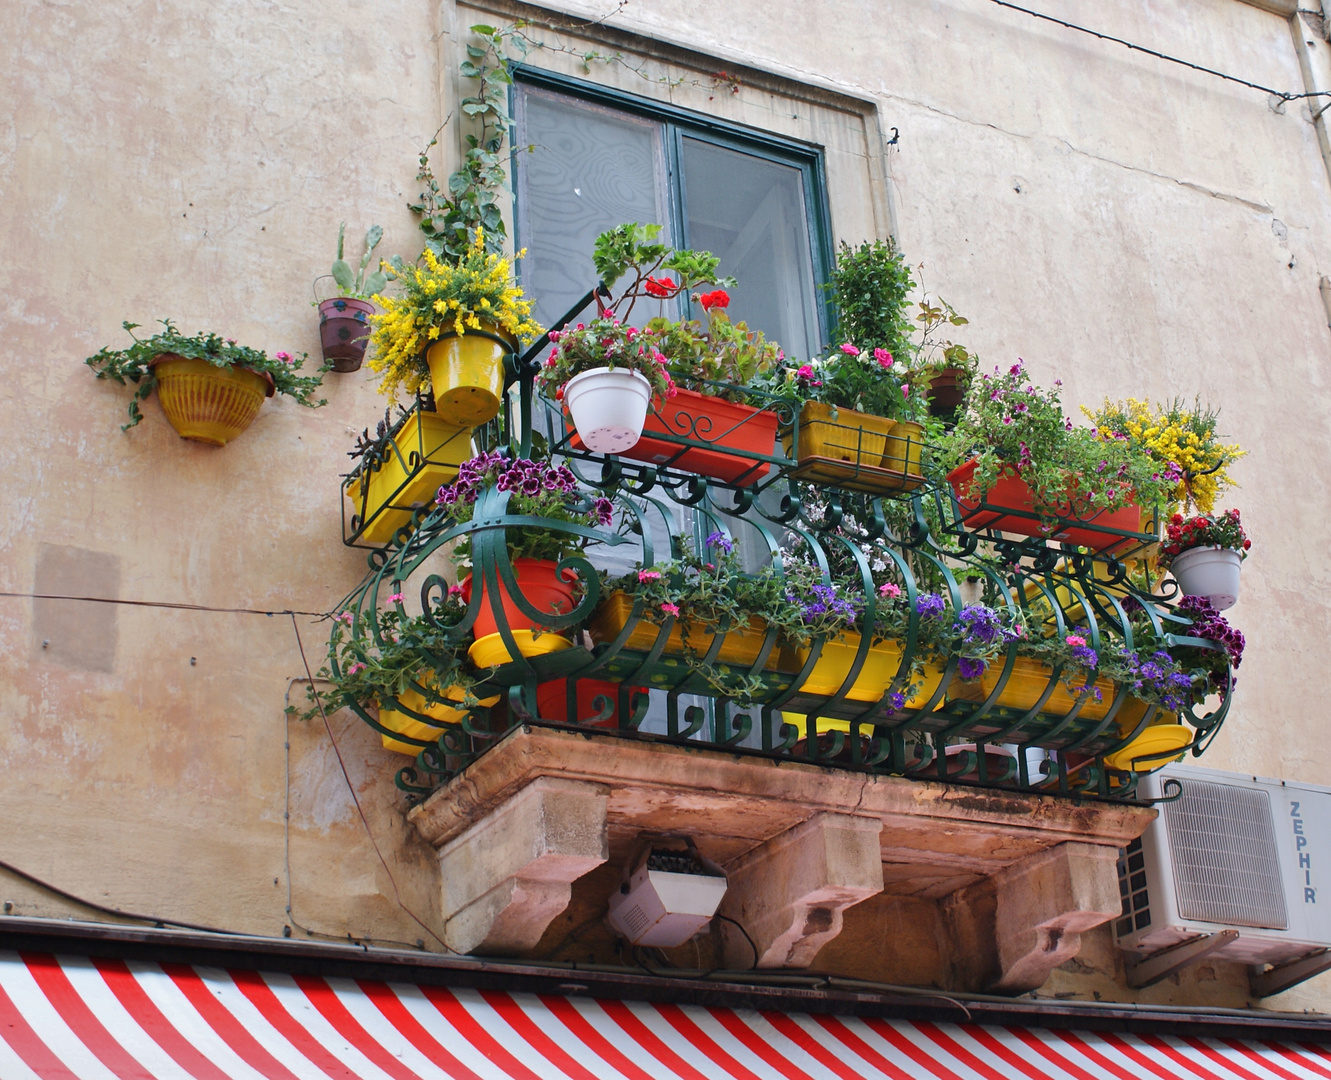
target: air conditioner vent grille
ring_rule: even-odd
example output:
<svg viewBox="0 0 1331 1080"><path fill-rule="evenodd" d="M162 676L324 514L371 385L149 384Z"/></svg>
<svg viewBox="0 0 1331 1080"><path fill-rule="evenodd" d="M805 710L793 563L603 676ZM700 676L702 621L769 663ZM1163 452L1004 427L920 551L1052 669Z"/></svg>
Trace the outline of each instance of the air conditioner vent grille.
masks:
<svg viewBox="0 0 1331 1080"><path fill-rule="evenodd" d="M1166 826L1169 834L1179 915L1183 918L1225 925L1280 929L1288 928L1281 874L1277 856L1269 794L1263 790L1195 780L1182 781L1182 797L1165 804Z"/></svg>
<svg viewBox="0 0 1331 1080"><path fill-rule="evenodd" d="M1121 850L1118 862L1119 885L1123 904L1123 917L1115 924L1119 937L1126 937L1136 931L1149 927L1151 922L1150 901L1142 840L1138 838L1132 841L1126 849Z"/></svg>

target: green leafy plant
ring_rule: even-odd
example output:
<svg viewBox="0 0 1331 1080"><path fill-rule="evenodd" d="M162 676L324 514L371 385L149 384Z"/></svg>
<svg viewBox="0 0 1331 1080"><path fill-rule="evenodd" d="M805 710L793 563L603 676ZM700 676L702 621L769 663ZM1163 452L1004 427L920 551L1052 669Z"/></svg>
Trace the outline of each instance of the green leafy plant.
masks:
<svg viewBox="0 0 1331 1080"><path fill-rule="evenodd" d="M465 617L466 607L459 598L461 590L454 586L426 612L409 617L402 606L402 594L396 593L388 598L393 607L379 612L374 620L345 611L335 616L329 643L328 663L318 674L328 688L308 687L307 695L312 706L300 716L305 720L319 714L320 704L327 713L353 702L364 707L388 702L411 692L420 693L430 705L443 703L446 690L460 691L463 707L478 704L472 690L480 680L467 661L467 636L455 641L446 631ZM447 700L448 705L459 705L457 696Z"/></svg>
<svg viewBox="0 0 1331 1080"><path fill-rule="evenodd" d="M418 217L426 249L442 260L456 260L465 256L477 228L483 229L488 253L499 253L508 237L496 194L508 183L503 150L512 121L508 113L508 97L512 79L508 66L509 59L522 59L534 45L520 32L523 22L501 28L478 23L469 28L476 38L466 46L467 58L458 68L460 76L474 82L475 92L461 100L460 109L473 128L465 136L466 146L461 164L442 188L434 175L429 151L437 145L438 132L420 153L417 180L424 186L416 202L407 205Z"/></svg>
<svg viewBox="0 0 1331 1080"><path fill-rule="evenodd" d="M219 368L241 367L269 377L276 391L292 398L300 404L312 408L327 404L325 399L313 400L313 394L322 386L322 376L330 365L321 366L315 376L298 375L308 355L279 352L270 357L262 351L239 345L232 339L225 339L214 333L202 331L194 335L183 335L170 320L161 320L164 330L143 340L133 333L141 324L122 322L134 343L125 349L104 348L84 361L100 379L109 379L121 385L132 384L137 387L128 407L129 422L122 426L122 431L137 425L143 419L139 403L147 399L158 384L153 361L168 355L203 360Z"/></svg>
<svg viewBox="0 0 1331 1080"><path fill-rule="evenodd" d="M342 222L339 228L336 258L332 264L330 275L335 281L343 296L359 299L369 299L383 291L387 284L388 276L381 268L367 273L375 249L383 237L383 228L378 225L372 225L365 235L364 242L365 249L356 269L344 259L344 240L346 224Z"/></svg>
<svg viewBox="0 0 1331 1080"><path fill-rule="evenodd" d="M680 385L702 393L741 401L748 397L744 390L764 376L785 358L777 342L767 341L761 331L750 330L745 322L731 322L726 310L731 298L724 290L717 289L693 297L704 309L707 323L697 320L674 321L663 318L650 319L646 326L660 336L661 347Z"/></svg>
<svg viewBox="0 0 1331 1080"><path fill-rule="evenodd" d="M608 305L622 321L628 321L637 300L645 296L661 300L672 299L680 294L703 286L734 287L736 279L719 276L719 259L708 252L696 252L686 249L673 249L659 239L661 225L626 223L600 234L594 243L593 262L602 283L611 291L621 279L630 279L617 298ZM663 275L677 274L677 280Z"/></svg>
<svg viewBox="0 0 1331 1080"><path fill-rule="evenodd" d="M1241 559L1246 559L1251 546L1240 520L1240 512L1235 508L1218 515L1198 515L1186 519L1180 514L1174 514L1167 525L1165 538L1160 548L1160 563L1166 568L1182 553L1198 547L1217 547L1237 551Z"/></svg>
<svg viewBox="0 0 1331 1080"><path fill-rule="evenodd" d="M837 310L837 334L840 340L854 342L869 353L879 347L901 360L912 352L912 324L906 313L915 283L910 269L893 239L864 242L855 248L842 241L827 288Z"/></svg>

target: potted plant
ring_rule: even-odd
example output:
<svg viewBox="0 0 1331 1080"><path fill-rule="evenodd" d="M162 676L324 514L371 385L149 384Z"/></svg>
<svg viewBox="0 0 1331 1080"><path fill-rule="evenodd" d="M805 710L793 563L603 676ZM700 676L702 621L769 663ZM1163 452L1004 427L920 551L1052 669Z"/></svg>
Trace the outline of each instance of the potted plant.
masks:
<svg viewBox="0 0 1331 1080"><path fill-rule="evenodd" d="M345 221L339 227L336 256L329 275L321 275L315 282L331 277L340 290L339 296L316 302L320 318L320 334L323 357L333 371L345 373L358 370L362 363L370 335L369 317L376 312L370 298L382 292L388 282L387 274L382 270L367 272L374 250L382 239L382 226L372 225L365 235L363 256L355 269L344 258Z"/></svg>
<svg viewBox="0 0 1331 1080"><path fill-rule="evenodd" d="M553 346L537 378L542 389L550 397L565 404L582 445L595 453L623 453L634 447L641 437L649 406L655 401L658 406L675 393L674 383L666 368L667 358L658 350L658 334L622 324L618 319L602 317L562 333L556 329L548 334Z"/></svg>
<svg viewBox="0 0 1331 1080"><path fill-rule="evenodd" d="M754 670L788 671L778 648L781 632L799 628L794 606L786 599L786 582L772 565L753 575L743 571L732 540L719 530L708 535L703 552L693 552L634 571L608 583L604 599L587 626L594 642L649 654L660 645L660 653L678 658L716 692L729 697L746 698L763 690L761 681L746 674Z"/></svg>
<svg viewBox="0 0 1331 1080"><path fill-rule="evenodd" d="M373 297L384 310L371 318L375 328L370 339L376 350L368 366L382 377L379 392L392 396L400 388L411 394L431 388L439 417L450 424L472 428L493 418L499 412L504 379L504 360L520 343L528 343L543 332L529 317L531 305L512 281L508 259L486 250L484 229L477 227L466 255L455 262L442 261L428 248L421 254L424 264L389 268L389 276L402 284L400 295Z"/></svg>
<svg viewBox="0 0 1331 1080"><path fill-rule="evenodd" d="M691 294L705 312L706 324L693 320L675 321L660 315L646 323L654 344L665 356L676 391L656 399L656 407L645 417L642 438L621 453L624 457L695 472L730 484L753 484L769 470L760 458L770 456L775 444L776 416L746 404L744 386L780 356L779 348L742 322L733 323L725 312L730 300L724 289L734 281L718 275L719 260L709 253L672 249L658 240L660 226L633 224L621 225L598 236L592 259L606 289L628 282L605 306L605 317L627 325L640 300L667 302L709 285L712 290ZM560 346L588 351L592 328L581 326L563 332ZM580 433L571 440L578 449L585 445Z"/></svg>
<svg viewBox="0 0 1331 1080"><path fill-rule="evenodd" d="M279 392L310 408L325 405L325 399L312 399L322 382L323 368L313 377L298 374L308 356L277 352L274 357L211 333L183 335L170 320L161 320L164 330L143 340L133 334L140 324L123 322L134 343L121 350L105 347L85 361L100 379L108 378L123 386L130 382L137 387L128 407L129 421L121 430L135 426L143 419L139 405L156 389L165 417L181 437L222 447L251 425L265 399Z"/></svg>
<svg viewBox="0 0 1331 1080"><path fill-rule="evenodd" d="M493 451L461 463L456 480L440 489L437 501L450 522L459 525L473 520L477 501L485 491L507 493L507 515L541 519L554 525L521 524L504 527L504 544L514 583L509 585L502 570L494 567L494 591L471 573L461 583L461 594L474 616L473 629L476 640L469 653L477 667L488 668L514 660L503 633L511 633L521 656L536 656L572 647L572 640L552 630L574 607L576 597L585 584L573 569L559 569L559 561L582 550L599 529L606 529L612 522L613 503L604 497L590 499L582 495L570 469L544 461L510 458ZM470 568L477 536L465 535L455 548L454 559Z"/></svg>
<svg viewBox="0 0 1331 1080"><path fill-rule="evenodd" d="M1227 610L1238 601L1241 565L1252 545L1244 531L1237 508L1218 515L1203 514L1185 518L1180 514L1174 514L1167 525L1165 539L1160 548L1160 564L1174 576L1182 595L1205 597L1219 611Z"/></svg>
<svg viewBox="0 0 1331 1080"><path fill-rule="evenodd" d="M410 410L399 407L396 420L387 409L372 438L368 429L362 432L349 456L355 462L342 487L351 504L353 538L376 544L386 544L412 523L417 510L434 504L439 488L456 478L459 466L472 455L471 429L444 422L433 409L433 401L421 396Z"/></svg>
<svg viewBox="0 0 1331 1080"><path fill-rule="evenodd" d="M1085 631L1079 629L1062 635L1041 636L1021 633L1013 640L1008 657L974 666L959 665L958 676L948 687L948 700L983 702L1018 711L1029 711L1038 707L1041 712L1063 716L1079 705L1079 718L1097 722L1105 717L1114 698L1114 683L1100 673L1101 659Z"/></svg>
<svg viewBox="0 0 1331 1080"><path fill-rule="evenodd" d="M380 734L384 748L413 756L461 723L468 711L496 704L498 697L477 698L475 691L480 681L467 664L467 638L450 635L447 628L459 624L467 611L459 599L460 591L455 586L420 616L407 616L400 591L388 597L389 608L372 613L344 611L334 618L327 665L319 674L328 689L309 688L309 697L314 703L303 718L344 707L351 707Z"/></svg>
<svg viewBox="0 0 1331 1080"><path fill-rule="evenodd" d="M1101 551L1133 541L1142 531L1142 508L1158 507L1169 498L1181 474L1173 464L1164 467L1125 440L1102 436L1098 430L1076 427L1062 413L1057 380L1052 392L1036 387L1019 360L1005 371L998 369L975 380L968 391L965 411L939 445L940 459L955 494L958 520L966 526L1052 539Z"/></svg>

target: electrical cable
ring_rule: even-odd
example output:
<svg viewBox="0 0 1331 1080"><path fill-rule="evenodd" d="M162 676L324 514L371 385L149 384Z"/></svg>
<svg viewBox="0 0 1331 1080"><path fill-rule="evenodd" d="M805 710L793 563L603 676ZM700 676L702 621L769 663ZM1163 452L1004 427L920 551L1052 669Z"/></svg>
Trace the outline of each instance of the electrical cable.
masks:
<svg viewBox="0 0 1331 1080"><path fill-rule="evenodd" d="M333 613L286 609L276 610L230 607L214 607L206 605L171 602L148 601L101 597L78 596L24 592L0 591L0 597L88 602L141 607L220 613L250 614L269 616L291 616L300 615L327 619Z"/></svg>
<svg viewBox="0 0 1331 1080"><path fill-rule="evenodd" d="M174 919L131 912L103 905L76 895L58 887L5 861L0 860L0 868L9 873L63 899L103 914L152 924L164 928L169 926L226 936L248 936L238 932Z"/></svg>
<svg viewBox="0 0 1331 1080"><path fill-rule="evenodd" d="M456 954L435 932L408 907L402 899L394 876L377 842L365 816L325 711L320 697L316 694L315 702L332 745L349 792L373 848L391 884L396 902L403 911L447 951ZM314 683L314 677L305 653L295 613L291 613L291 620L303 664L310 682Z"/></svg>
<svg viewBox="0 0 1331 1080"><path fill-rule="evenodd" d="M1136 44L1129 41L1014 4L1006 0L990 0L997 5L1092 36L1101 40L1119 44L1138 52L1237 84L1264 92L1285 102L1323 96L1331 96L1331 91L1317 91L1301 93L1293 93L1277 90Z"/></svg>
<svg viewBox="0 0 1331 1080"><path fill-rule="evenodd" d="M735 919L723 915L717 914L715 918L730 923L739 929L748 943L753 952L754 959L752 967L748 970L756 970L758 965L760 955L753 940L744 926Z"/></svg>

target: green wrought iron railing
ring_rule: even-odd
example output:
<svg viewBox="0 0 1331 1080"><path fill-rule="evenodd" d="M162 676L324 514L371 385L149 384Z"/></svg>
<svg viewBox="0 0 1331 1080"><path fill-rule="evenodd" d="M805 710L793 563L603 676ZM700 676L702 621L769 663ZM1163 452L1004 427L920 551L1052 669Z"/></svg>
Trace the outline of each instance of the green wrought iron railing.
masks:
<svg viewBox="0 0 1331 1080"><path fill-rule="evenodd" d="M1116 800L1133 799L1139 775L1185 752L1201 754L1225 720L1233 680L1179 717L1193 732L1186 745L1134 756L1130 750L1160 717L1162 707L1136 699L1128 683L1111 683L1099 697L1068 693L1061 668L1029 664L1015 640L990 666L985 681L963 680L958 656L924 655L915 601L926 577L956 613L977 593L1038 634L1065 636L1075 627L1092 649L1135 648L1145 625L1153 643L1224 656L1222 644L1191 636L1192 622L1148 583L1130 581L1128 558L1143 556L1156 537L1153 521L1138 530L1069 516L1012 534L1013 508L962 500L944 478L883 467L853 430L840 479L801 471L799 413L793 404L732 386L754 414L722 430L680 409L659 421L651 436L665 448L662 461L600 456L579 446L558 409L535 393L534 378L545 341L511 358L505 411L490 425L465 436L467 451L505 445L518 458L542 449L574 470L588 498L608 497L615 506L613 527L604 529L510 513L510 491L482 491L470 520L459 524L445 508L400 497L439 454L381 447L377 460L401 465L394 526L368 556L369 572L344 603L354 637L372 651L388 644L382 613L420 611L438 639L454 646L394 701L344 703L385 738L419 751L398 776L399 788L423 798L518 725L594 728L608 737L713 746L744 754L991 788ZM823 638L795 650L772 628L709 626L702 646L683 651L673 617L646 619L641 598L605 595L595 560L649 566L684 550L693 531L740 531L758 562L797 542L830 581L830 567L852 565L870 625L877 602L871 558L892 567L911 611L894 672L874 700L859 700L855 685L869 666L883 662L866 633L829 686L825 674L811 681L830 643ZM585 539L591 548L557 564L576 574L583 588L572 611L540 611L523 597L508 552L507 531L533 525ZM496 703L462 708L446 694L447 678L483 607L487 606L511 661L478 673L474 699ZM444 556L463 537L470 539L473 588L465 616L448 625L431 615L450 588ZM559 651L524 657L499 595L567 642ZM734 444L735 427L763 422L773 434L765 451ZM347 540L364 544L378 517L367 500L354 511ZM709 477L681 467L702 453L738 463ZM1100 553L1048 537L1070 530L1104 537ZM412 734L380 722L386 710L425 726ZM902 699L922 661L930 674L907 702ZM727 646L744 637L751 648L743 660L733 660ZM342 676L347 656L333 653L333 674ZM363 498L361 481L353 475L343 487ZM860 532L850 539L842 526L853 517ZM442 723L433 705L454 709Z"/></svg>

